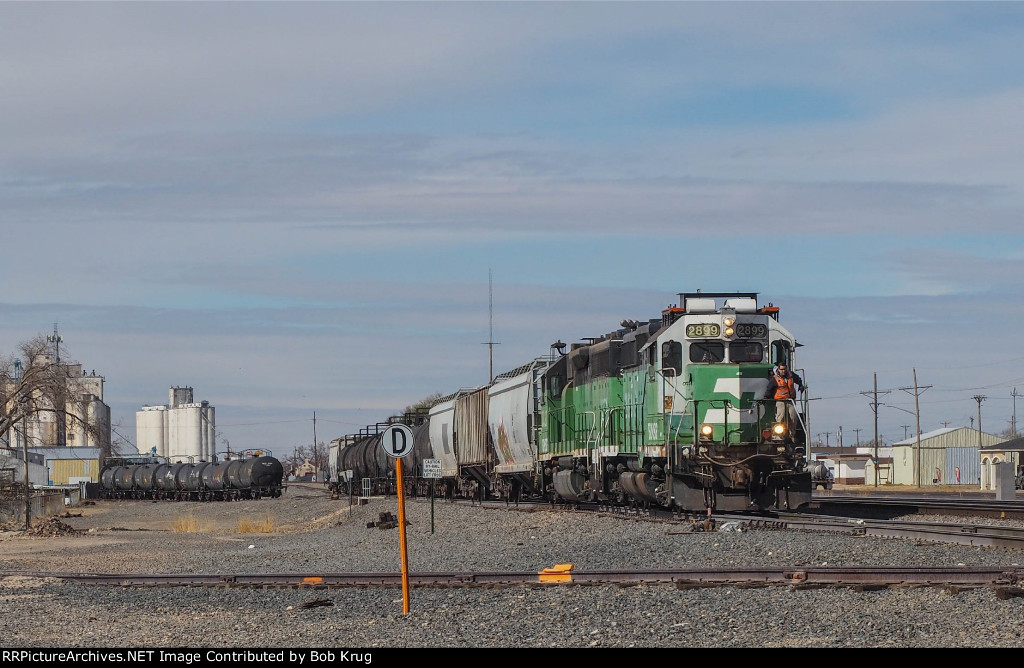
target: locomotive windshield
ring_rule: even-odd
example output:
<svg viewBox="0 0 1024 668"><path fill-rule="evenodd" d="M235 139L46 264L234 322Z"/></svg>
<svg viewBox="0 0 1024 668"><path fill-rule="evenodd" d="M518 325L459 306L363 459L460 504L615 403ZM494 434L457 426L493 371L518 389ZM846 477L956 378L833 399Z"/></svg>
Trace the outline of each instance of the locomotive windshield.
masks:
<svg viewBox="0 0 1024 668"><path fill-rule="evenodd" d="M753 341L735 341L730 344L729 351L730 361L734 363L753 362L761 362L764 354L764 347L761 342Z"/></svg>
<svg viewBox="0 0 1024 668"><path fill-rule="evenodd" d="M719 363L724 361L726 357L726 344L718 341L695 341L689 343L689 361L695 363ZM758 363L763 361L764 353L764 344L758 341L734 341L729 343L728 350L729 362L734 363Z"/></svg>
<svg viewBox="0 0 1024 668"><path fill-rule="evenodd" d="M722 362L725 357L725 348L722 342L703 341L691 343L689 347L689 358L691 362L698 362L709 363Z"/></svg>

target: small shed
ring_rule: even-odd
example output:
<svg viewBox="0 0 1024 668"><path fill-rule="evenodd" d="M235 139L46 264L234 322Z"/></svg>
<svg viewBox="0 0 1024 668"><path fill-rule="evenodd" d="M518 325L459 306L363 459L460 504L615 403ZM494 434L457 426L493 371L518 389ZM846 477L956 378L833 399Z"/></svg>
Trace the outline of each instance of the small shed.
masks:
<svg viewBox="0 0 1024 668"><path fill-rule="evenodd" d="M1013 470L1019 479L1024 465L1024 437L1017 437L992 446L983 447L980 451L980 482L982 490L995 490L997 481L996 474L996 466L1000 463L1008 462L1013 464Z"/></svg>

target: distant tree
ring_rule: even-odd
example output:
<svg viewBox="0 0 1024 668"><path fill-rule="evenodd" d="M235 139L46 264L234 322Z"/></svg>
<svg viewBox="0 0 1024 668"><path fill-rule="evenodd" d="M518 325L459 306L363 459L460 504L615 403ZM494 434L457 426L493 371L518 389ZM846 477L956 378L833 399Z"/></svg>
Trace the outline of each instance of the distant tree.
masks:
<svg viewBox="0 0 1024 668"><path fill-rule="evenodd" d="M40 431L66 432L70 428L82 430L93 439L100 439L100 426L88 420L88 409L92 399L80 391L78 377L70 371L75 365L66 361L56 362L50 354L52 346L42 334L20 344L19 353L0 356L0 440L10 443L12 430L21 431L27 422L34 421L40 424ZM56 438L45 440L56 442Z"/></svg>
<svg viewBox="0 0 1024 668"><path fill-rule="evenodd" d="M286 467L293 471L306 461L308 461L315 466L318 472L322 471L326 473L328 466L328 461L329 449L323 441L312 445L303 445L295 447L290 455L285 456L285 461Z"/></svg>
<svg viewBox="0 0 1024 668"><path fill-rule="evenodd" d="M406 406L402 413L403 415L418 414L425 414L445 395L439 392L435 392L408 406Z"/></svg>
<svg viewBox="0 0 1024 668"><path fill-rule="evenodd" d="M81 366L65 361L58 362L51 354L51 344L44 335L39 335L20 344L18 353L0 355L0 441L12 446L20 440L24 451L28 449L30 438L36 440L30 445L43 445L61 443L61 435L76 431L85 435L85 440L97 442L108 450L101 455L109 455L109 443L104 441L100 426L89 419L89 407L94 397L81 391L79 376L71 372ZM25 527L30 526L27 479L25 489ZM28 476L27 457L23 455L26 480Z"/></svg>

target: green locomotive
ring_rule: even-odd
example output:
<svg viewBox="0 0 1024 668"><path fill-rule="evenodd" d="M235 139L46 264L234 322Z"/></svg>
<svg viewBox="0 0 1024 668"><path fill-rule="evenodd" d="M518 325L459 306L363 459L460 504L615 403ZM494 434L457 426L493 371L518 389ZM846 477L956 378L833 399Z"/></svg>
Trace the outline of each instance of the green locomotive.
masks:
<svg viewBox="0 0 1024 668"><path fill-rule="evenodd" d="M797 508L811 500L811 476L806 467L806 401L784 400L796 410L776 412L776 399L765 396L775 365L783 363L795 369L796 338L780 324L778 307L757 305L757 293L697 293L679 293L679 303L664 310L661 318L644 322L624 321L618 331L571 346L567 353L562 343L554 344L560 355L543 372L537 464L557 498L570 502L597 501L650 504L688 511L743 511Z"/></svg>

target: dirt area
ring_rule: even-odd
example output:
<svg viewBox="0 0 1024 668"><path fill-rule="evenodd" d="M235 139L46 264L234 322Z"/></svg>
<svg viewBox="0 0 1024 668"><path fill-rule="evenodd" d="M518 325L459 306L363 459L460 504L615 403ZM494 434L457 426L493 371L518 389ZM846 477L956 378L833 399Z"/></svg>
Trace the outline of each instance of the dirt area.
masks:
<svg viewBox="0 0 1024 668"><path fill-rule="evenodd" d="M126 501L112 500L87 501L59 515L33 520L30 530L11 525L0 527L0 567L12 558L68 549L68 540L49 540L55 538L69 538L77 550L135 542L132 538L144 533L171 536L199 535L218 541L246 541L250 535L278 536L313 531L337 524L349 516L351 506L343 501L332 500L323 484L291 484L281 498L228 502Z"/></svg>

